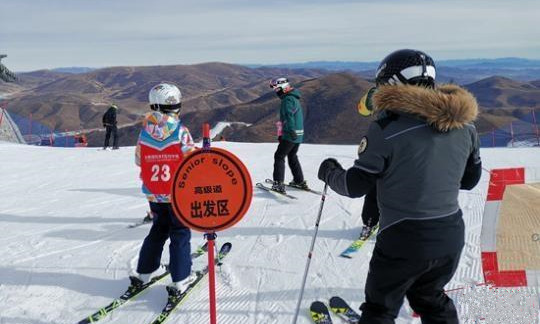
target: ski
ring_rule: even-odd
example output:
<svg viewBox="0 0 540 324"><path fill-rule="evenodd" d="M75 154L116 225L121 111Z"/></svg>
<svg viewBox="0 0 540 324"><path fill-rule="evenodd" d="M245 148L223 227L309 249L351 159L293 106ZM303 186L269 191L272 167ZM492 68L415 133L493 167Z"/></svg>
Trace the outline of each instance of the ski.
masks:
<svg viewBox="0 0 540 324"><path fill-rule="evenodd" d="M374 226L370 234L367 238L363 238L361 237L352 242L347 249L344 250L340 255L341 257L348 258L352 258L352 254L353 254L359 250L371 237L377 233L379 226L377 225L375 226Z"/></svg>
<svg viewBox="0 0 540 324"><path fill-rule="evenodd" d="M114 310L118 308L129 301L133 299L142 293L151 286L165 278L170 273L168 271L158 276L154 277L147 283L137 287L130 285L126 291L118 298L114 299L111 303L92 314L82 320L77 323L79 324L85 324L94 323L104 318ZM191 254L191 258L194 259L199 257L203 255L207 252L207 242L204 245L197 248L196 251Z"/></svg>
<svg viewBox="0 0 540 324"><path fill-rule="evenodd" d="M312 194L322 195L322 192L311 189L306 189L293 185L290 183L284 183L285 186L289 188L292 188L298 190L309 192L314 193ZM265 182L269 184L273 184L274 181L271 179L265 179Z"/></svg>
<svg viewBox="0 0 540 324"><path fill-rule="evenodd" d="M360 319L360 315L356 312L340 297L334 295L329 301L329 305L331 310L337 315L348 323L353 324L358 323Z"/></svg>
<svg viewBox="0 0 540 324"><path fill-rule="evenodd" d="M314 323L319 324L331 324L333 323L328 309L326 305L322 302L318 301L316 301L311 304L310 309L310 314L312 319Z"/></svg>
<svg viewBox="0 0 540 324"><path fill-rule="evenodd" d="M183 293L178 296L173 296L169 295L166 305L163 308L161 312L150 324L159 324L164 323L172 312L179 306L183 303L193 290L202 280L208 272L208 266L201 271L196 272L196 279L188 287ZM232 243L226 242L228 243L223 244L215 260L215 264L220 264L230 251L232 247Z"/></svg>
<svg viewBox="0 0 540 324"><path fill-rule="evenodd" d="M137 227L150 223L152 223L153 219L153 217L151 214L151 212L147 211L147 215L140 221L136 223L129 225L128 228L133 228Z"/></svg>
<svg viewBox="0 0 540 324"><path fill-rule="evenodd" d="M273 188L268 187L261 183L256 183L256 187L260 189L264 190L268 192L275 193L281 196L286 197L290 199L298 199L297 197L284 193L271 189Z"/></svg>

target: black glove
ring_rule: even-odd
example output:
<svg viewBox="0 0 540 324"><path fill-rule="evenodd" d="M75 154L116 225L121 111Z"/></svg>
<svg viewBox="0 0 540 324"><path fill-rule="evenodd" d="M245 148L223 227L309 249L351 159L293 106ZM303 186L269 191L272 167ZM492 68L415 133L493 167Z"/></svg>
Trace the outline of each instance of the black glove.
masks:
<svg viewBox="0 0 540 324"><path fill-rule="evenodd" d="M290 133L289 131L289 136L290 136L292 140L296 140L297 139L297 135L295 131L291 131Z"/></svg>
<svg viewBox="0 0 540 324"><path fill-rule="evenodd" d="M318 172L318 178L326 183L330 174L336 169L342 169L342 167L338 161L336 159L332 158L328 158L321 163Z"/></svg>

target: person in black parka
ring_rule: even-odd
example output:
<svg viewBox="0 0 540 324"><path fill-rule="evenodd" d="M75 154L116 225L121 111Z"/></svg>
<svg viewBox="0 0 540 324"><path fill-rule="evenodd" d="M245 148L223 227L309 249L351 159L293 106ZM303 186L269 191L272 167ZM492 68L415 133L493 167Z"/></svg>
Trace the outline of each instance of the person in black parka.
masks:
<svg viewBox="0 0 540 324"><path fill-rule="evenodd" d="M106 149L109 145L109 141L112 134L113 139L113 149L118 149L118 145L117 122L117 111L118 107L114 104L112 104L103 116L102 121L103 125L106 129L105 141L104 142L103 149Z"/></svg>
<svg viewBox="0 0 540 324"><path fill-rule="evenodd" d="M435 85L435 65L433 59L421 51L405 49L392 53L381 62L376 74L377 89L373 96L374 111L379 116L361 140L354 166L346 170L334 159L326 159L320 165L318 177L329 185L338 194L350 197L362 197L376 188L376 199L380 215L380 226L370 264L365 287L365 301L360 308L362 312L359 324L393 324L406 297L411 307L421 318L422 324L459 324L455 303L445 294L444 288L456 271L464 244L464 227L463 214L458 202L459 189L470 190L479 182L482 170L478 135L473 123L478 113L478 105L472 93L456 85Z"/></svg>

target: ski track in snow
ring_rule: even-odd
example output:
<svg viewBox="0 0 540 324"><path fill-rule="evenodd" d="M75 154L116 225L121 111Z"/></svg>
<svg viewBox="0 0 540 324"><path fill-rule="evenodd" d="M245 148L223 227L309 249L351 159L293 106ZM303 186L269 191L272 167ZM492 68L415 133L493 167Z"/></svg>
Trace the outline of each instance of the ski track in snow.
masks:
<svg viewBox="0 0 540 324"><path fill-rule="evenodd" d="M131 229L126 227L143 218L149 206L139 190L138 170L133 163L133 148L123 148L117 151L37 147L1 143L0 151L2 158L0 197L0 222L4 230L0 242L0 324L15 324L74 323L107 304L127 288L129 271L136 267L139 248L151 225L145 225ZM254 188L253 202L249 212L236 227L218 233L218 246L227 241L233 242L233 249L217 272L218 319L221 324L288 323L292 320L320 202L320 196L292 189L287 190L299 199L294 201ZM363 200L342 197L329 190L323 212L298 323L309 323L308 310L310 302L316 299L325 301L337 294L349 301L357 309L364 299L364 286L374 242L373 238L349 260L338 256L358 235L362 222L360 217ZM462 191L459 197L466 225L466 243L458 269L448 289L481 282L480 237L482 216L489 175L484 173L480 185L471 191ZM167 278L115 312L99 323L147 323L157 315L165 303ZM322 190L323 184L315 178L319 163L328 156L338 157L346 168L352 165L356 152L355 146L301 145L299 156L308 182L315 190ZM262 182L271 175L275 144L245 144L220 142L213 145L229 149L243 160L252 174L253 183ZM168 323L208 323L208 283L203 280L183 305L170 316ZM508 149L482 149L484 167L540 166L539 149L519 148L508 154ZM413 318L407 303L402 309L396 324L419 323L419 319ZM204 242L202 233L192 232L192 249ZM194 260L194 269L205 266L206 256ZM168 262L168 245L163 250L162 264ZM288 169L286 179L292 179Z"/></svg>

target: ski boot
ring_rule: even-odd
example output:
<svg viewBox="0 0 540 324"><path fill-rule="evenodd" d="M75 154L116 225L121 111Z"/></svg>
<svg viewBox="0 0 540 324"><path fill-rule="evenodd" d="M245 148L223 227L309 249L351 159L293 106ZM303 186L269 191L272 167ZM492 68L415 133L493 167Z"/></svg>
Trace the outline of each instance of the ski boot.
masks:
<svg viewBox="0 0 540 324"><path fill-rule="evenodd" d="M168 271L168 266L166 265L161 264L154 272L146 274L139 273L133 270L131 272L129 276L130 282L131 280L131 285L129 286L141 286L147 283L156 277L158 277L162 275Z"/></svg>
<svg viewBox="0 0 540 324"><path fill-rule="evenodd" d="M285 194L286 192L284 183L280 181L274 181L274 183L272 185L272 190L273 190L277 192Z"/></svg>
<svg viewBox="0 0 540 324"><path fill-rule="evenodd" d="M136 291L140 289L144 284L144 281L137 276L132 276L129 276L130 282L130 284L128 288L129 291Z"/></svg>
<svg viewBox="0 0 540 324"><path fill-rule="evenodd" d="M166 286L166 289L168 293L169 298L177 298L181 296L197 278L196 274L192 272L188 277L183 280L177 282L173 282Z"/></svg>
<svg viewBox="0 0 540 324"><path fill-rule="evenodd" d="M310 188L308 186L306 181L304 180L305 181L297 182L293 181L288 184L292 187L293 187L304 190L310 190Z"/></svg>
<svg viewBox="0 0 540 324"><path fill-rule="evenodd" d="M143 220L143 223L148 223L153 221L153 218L154 216L152 212L148 212L147 210L147 213Z"/></svg>

